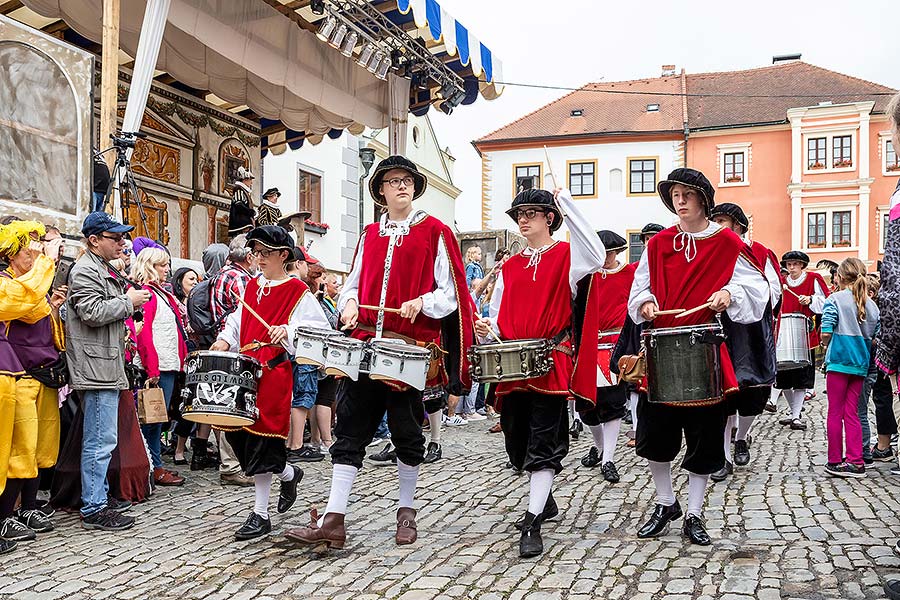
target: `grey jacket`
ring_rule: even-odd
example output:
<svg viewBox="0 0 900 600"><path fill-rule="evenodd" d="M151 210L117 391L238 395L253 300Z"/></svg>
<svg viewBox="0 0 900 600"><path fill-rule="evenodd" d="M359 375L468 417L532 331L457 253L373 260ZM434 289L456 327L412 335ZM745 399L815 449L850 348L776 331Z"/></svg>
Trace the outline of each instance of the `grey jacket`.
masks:
<svg viewBox="0 0 900 600"><path fill-rule="evenodd" d="M68 297L66 303L66 351L71 387L76 390L113 389L128 389L128 383L125 372L125 319L131 316L134 310L131 300L125 295L123 283L109 274L108 268L101 259L90 252L86 252L75 264L70 272Z"/></svg>

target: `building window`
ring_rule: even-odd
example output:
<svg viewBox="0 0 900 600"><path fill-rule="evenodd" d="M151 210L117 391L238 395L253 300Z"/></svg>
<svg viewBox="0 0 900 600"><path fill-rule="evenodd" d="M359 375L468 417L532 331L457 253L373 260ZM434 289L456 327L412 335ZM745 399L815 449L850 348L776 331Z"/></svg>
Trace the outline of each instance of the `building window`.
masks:
<svg viewBox="0 0 900 600"><path fill-rule="evenodd" d="M724 183L736 183L744 181L744 158L745 156L743 152L735 153L724 153Z"/></svg>
<svg viewBox="0 0 900 600"><path fill-rule="evenodd" d="M517 194L528 189L536 189L540 188L541 170L541 165L538 164L534 165L515 165L515 193Z"/></svg>
<svg viewBox="0 0 900 600"><path fill-rule="evenodd" d="M852 136L848 135L836 136L832 138L833 160L833 167L836 168L852 167Z"/></svg>
<svg viewBox="0 0 900 600"><path fill-rule="evenodd" d="M832 213L832 247L849 247L852 245L851 234L851 211L836 211Z"/></svg>
<svg viewBox="0 0 900 600"><path fill-rule="evenodd" d="M885 173L895 173L900 172L900 160L898 160L898 155L893 145L892 140L886 140L884 153L885 159Z"/></svg>
<svg viewBox="0 0 900 600"><path fill-rule="evenodd" d="M313 214L308 218L313 222L318 223L322 222L321 211L321 176L300 169L299 174L298 189L299 209L308 211Z"/></svg>
<svg viewBox="0 0 900 600"><path fill-rule="evenodd" d="M574 197L596 197L596 161L590 161L588 162L572 162L568 163L568 167L569 189Z"/></svg>
<svg viewBox="0 0 900 600"><path fill-rule="evenodd" d="M656 158L639 158L635 159L628 159L629 171L629 195L652 194L656 193L657 163Z"/></svg>
<svg viewBox="0 0 900 600"><path fill-rule="evenodd" d="M886 239L887 231L889 224L889 213L886 209L885 211L881 213L881 223L880 240L880 244L879 251L883 254L885 250Z"/></svg>
<svg viewBox="0 0 900 600"><path fill-rule="evenodd" d="M809 138L807 141L807 168L811 170L814 169L823 169L826 165L826 146L827 138L823 137L819 138Z"/></svg>
<svg viewBox="0 0 900 600"><path fill-rule="evenodd" d="M644 249L644 245L642 241L640 231L628 231L628 263L634 263L640 260L642 254Z"/></svg>
<svg viewBox="0 0 900 600"><path fill-rule="evenodd" d="M621 169L615 168L609 171L609 191L613 193L621 193L623 190L623 173Z"/></svg>
<svg viewBox="0 0 900 600"><path fill-rule="evenodd" d="M826 213L807 213L807 248L824 248L826 244L826 228L825 230L826 217Z"/></svg>

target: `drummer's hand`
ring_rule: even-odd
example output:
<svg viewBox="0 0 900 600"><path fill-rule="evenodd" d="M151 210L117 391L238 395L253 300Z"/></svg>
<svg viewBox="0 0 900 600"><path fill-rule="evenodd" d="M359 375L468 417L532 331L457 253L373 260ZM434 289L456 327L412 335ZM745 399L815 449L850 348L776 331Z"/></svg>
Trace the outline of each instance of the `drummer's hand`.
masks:
<svg viewBox="0 0 900 600"><path fill-rule="evenodd" d="M287 329L283 326L271 326L268 332L270 339L273 344L280 344L287 339Z"/></svg>
<svg viewBox="0 0 900 600"><path fill-rule="evenodd" d="M478 336L482 338L489 337L491 330L491 322L489 318L480 318L475 321L475 330Z"/></svg>
<svg viewBox="0 0 900 600"><path fill-rule="evenodd" d="M716 292L707 300L710 302L710 309L718 313L724 312L731 304L731 293L724 289Z"/></svg>
<svg viewBox="0 0 900 600"><path fill-rule="evenodd" d="M228 351L230 347L227 341L221 340L216 340L210 348L211 351Z"/></svg>
<svg viewBox="0 0 900 600"><path fill-rule="evenodd" d="M798 300L799 304L804 305L802 306L807 306L811 304L811 298L810 296L802 295L804 296L799 296Z"/></svg>
<svg viewBox="0 0 900 600"><path fill-rule="evenodd" d="M419 297L403 303L400 308L400 314L401 318L408 318L413 324L417 316L422 310L424 303L423 298Z"/></svg>
<svg viewBox="0 0 900 600"><path fill-rule="evenodd" d="M651 301L647 301L642 305L640 309L640 313L645 321L652 321L656 318L656 314L658 310L658 306L655 302Z"/></svg>
<svg viewBox="0 0 900 600"><path fill-rule="evenodd" d="M345 324L340 330L356 329L359 314L357 301L353 300L349 300L345 306L341 316L341 322Z"/></svg>

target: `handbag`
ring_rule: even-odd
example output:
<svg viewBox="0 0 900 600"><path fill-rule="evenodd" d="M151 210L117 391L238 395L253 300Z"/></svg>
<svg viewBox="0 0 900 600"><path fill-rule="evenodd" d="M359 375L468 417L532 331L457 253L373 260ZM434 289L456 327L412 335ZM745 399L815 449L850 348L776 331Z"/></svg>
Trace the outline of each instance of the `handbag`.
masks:
<svg viewBox="0 0 900 600"><path fill-rule="evenodd" d="M138 417L141 424L152 424L168 422L169 418L163 391L160 387L145 387L138 390L138 400L137 404L138 412Z"/></svg>
<svg viewBox="0 0 900 600"><path fill-rule="evenodd" d="M47 365L27 371L26 375L32 377L40 383L47 387L54 389L60 389L69 383L69 376L65 352L60 352L57 360Z"/></svg>
<svg viewBox="0 0 900 600"><path fill-rule="evenodd" d="M643 350L638 355L624 355L618 360L619 378L628 383L636 384L641 382L646 375L646 360Z"/></svg>

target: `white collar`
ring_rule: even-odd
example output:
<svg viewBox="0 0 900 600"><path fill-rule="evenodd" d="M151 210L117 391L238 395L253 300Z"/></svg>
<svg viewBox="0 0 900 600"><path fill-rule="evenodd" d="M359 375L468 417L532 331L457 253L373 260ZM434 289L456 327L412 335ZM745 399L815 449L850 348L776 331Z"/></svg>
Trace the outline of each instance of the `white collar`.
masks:
<svg viewBox="0 0 900 600"><path fill-rule="evenodd" d="M617 273L623 269L626 263L617 260L616 266L611 269L607 269L603 268L600 270L605 274L612 274Z"/></svg>
<svg viewBox="0 0 900 600"><path fill-rule="evenodd" d="M704 239L718 232L723 227L713 221L708 221L708 225L703 231L697 232L686 232L679 227L678 230L679 233L685 233L689 235L695 239Z"/></svg>
<svg viewBox="0 0 900 600"><path fill-rule="evenodd" d="M252 190L240 181L235 181L234 184L235 187L238 187L244 190L249 194L252 193Z"/></svg>
<svg viewBox="0 0 900 600"><path fill-rule="evenodd" d="M387 213L382 214L379 223L379 235L384 236L404 236L409 234L411 225L416 224L423 220L428 215L422 210L413 210L406 219L401 221L389 220Z"/></svg>
<svg viewBox="0 0 900 600"><path fill-rule="evenodd" d="M536 253L541 254L545 252L554 246L559 242L555 240L537 249L527 246L523 249L522 254L525 256L529 256Z"/></svg>
<svg viewBox="0 0 900 600"><path fill-rule="evenodd" d="M785 279L787 283L790 287L795 287L801 285L805 280L808 273L804 270L799 278L794 279L789 275L786 276Z"/></svg>

